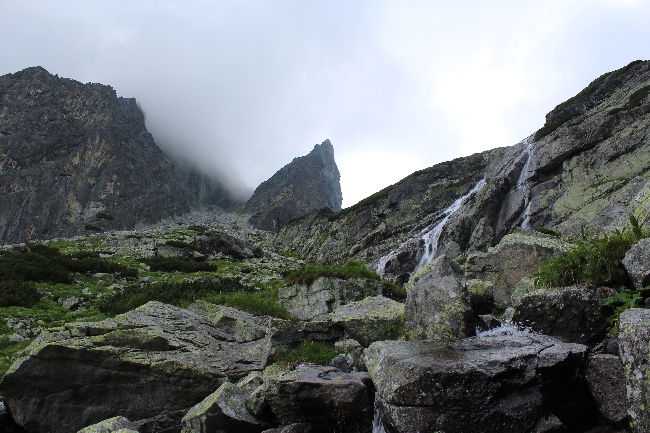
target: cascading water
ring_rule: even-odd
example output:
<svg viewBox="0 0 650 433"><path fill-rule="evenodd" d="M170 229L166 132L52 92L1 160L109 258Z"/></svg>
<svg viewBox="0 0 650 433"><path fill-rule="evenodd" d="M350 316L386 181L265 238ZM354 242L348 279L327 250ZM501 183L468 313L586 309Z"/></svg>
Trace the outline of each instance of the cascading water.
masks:
<svg viewBox="0 0 650 433"><path fill-rule="evenodd" d="M528 171L531 159L532 159L533 143L533 134L520 142L525 146L522 154L526 155L526 161L517 181L516 188L518 190L522 189L524 193L524 210L522 213L522 222L520 226L525 230L530 230L530 224L531 190L529 179Z"/></svg>
<svg viewBox="0 0 650 433"><path fill-rule="evenodd" d="M377 404L375 402L375 409L372 427L373 427L372 432L373 433L385 433L385 429L383 424L381 420L381 412Z"/></svg>
<svg viewBox="0 0 650 433"><path fill-rule="evenodd" d="M416 239L420 239L424 241L425 249L419 262L416 268L417 271L430 262L435 256L438 246L438 242L444 228L449 219L460 209L471 196L483 188L486 182L484 177L466 194L460 197L441 213L443 217L434 227L429 226L424 229L415 237L408 239L393 250L380 258L376 270L380 275L384 275L386 264L404 250L408 245L413 243Z"/></svg>

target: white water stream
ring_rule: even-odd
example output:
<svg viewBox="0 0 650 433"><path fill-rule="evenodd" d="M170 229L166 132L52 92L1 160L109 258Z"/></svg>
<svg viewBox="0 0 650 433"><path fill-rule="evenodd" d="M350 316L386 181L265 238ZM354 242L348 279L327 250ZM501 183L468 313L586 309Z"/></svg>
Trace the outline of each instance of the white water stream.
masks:
<svg viewBox="0 0 650 433"><path fill-rule="evenodd" d="M373 429L372 428L372 433L385 433L385 428L381 420L381 413L379 408L375 402L375 409L373 423L372 425Z"/></svg>
<svg viewBox="0 0 650 433"><path fill-rule="evenodd" d="M404 250L410 244L417 239L424 241L425 248L418 264L415 270L419 270L427 264L434 258L438 248L438 243L443 230L448 221L466 202L469 198L485 186L485 178L483 178L466 194L460 197L442 212L443 218L436 223L433 227L429 226L424 229L416 236L405 241L396 248L380 258L377 267L376 272L383 276L386 264Z"/></svg>
<svg viewBox="0 0 650 433"><path fill-rule="evenodd" d="M533 143L533 134L520 142L525 146L523 152L526 156L526 161L522 169L517 182L516 187L517 190L523 189L524 197L524 210L522 213L522 222L520 226L525 230L530 230L530 224L531 190L528 171L532 157Z"/></svg>

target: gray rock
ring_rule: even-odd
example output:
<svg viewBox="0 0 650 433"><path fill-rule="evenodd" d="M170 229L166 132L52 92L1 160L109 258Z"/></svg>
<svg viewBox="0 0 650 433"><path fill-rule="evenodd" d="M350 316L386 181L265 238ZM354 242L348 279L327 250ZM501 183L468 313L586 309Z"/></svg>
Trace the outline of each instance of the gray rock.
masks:
<svg viewBox="0 0 650 433"><path fill-rule="evenodd" d="M496 307L503 309L516 305L518 298L533 288L533 274L537 271L544 260L568 249L568 244L551 236L533 232L517 233L506 235L493 250L486 253L477 253L468 256L464 269L465 273L464 277L470 296L488 296Z"/></svg>
<svg viewBox="0 0 650 433"><path fill-rule="evenodd" d="M69 310L74 309L80 306L81 299L80 298L75 296L70 296L72 297L60 298L58 301L61 305L64 308Z"/></svg>
<svg viewBox="0 0 650 433"><path fill-rule="evenodd" d="M297 424L292 424L272 429L266 430L261 433L313 433L314 431L313 427L309 424L303 423Z"/></svg>
<svg viewBox="0 0 650 433"><path fill-rule="evenodd" d="M279 357L287 352L295 351L300 348L305 340L322 342L331 345L345 337L343 328L330 322L307 322L276 319L272 319L269 331L267 335L267 342L266 365L278 361Z"/></svg>
<svg viewBox="0 0 650 433"><path fill-rule="evenodd" d="M650 391L650 310L633 308L626 310L620 315L619 338L620 357L623 364L627 394L629 419L632 432L639 433L650 431Z"/></svg>
<svg viewBox="0 0 650 433"><path fill-rule="evenodd" d="M381 296L374 296L340 306L328 317L331 322L341 325L345 330L347 335L358 341L362 345L366 347L371 343L375 341L390 339L395 339L403 334L404 328L404 314L405 308L403 304Z"/></svg>
<svg viewBox="0 0 650 433"><path fill-rule="evenodd" d="M639 289L650 285L650 238L642 240L630 248L623 259L623 264L628 275L631 279L635 287Z"/></svg>
<svg viewBox="0 0 650 433"><path fill-rule="evenodd" d="M523 297L515 309L512 321L522 326L543 334L557 337L566 342L574 342L594 346L604 340L608 330L608 319L612 313L611 308L601 307L601 302L605 299L616 294L618 290L608 287L577 286L564 288L538 290Z"/></svg>
<svg viewBox="0 0 650 433"><path fill-rule="evenodd" d="M78 431L77 433L138 433L137 424L130 421L128 419L121 416L117 416L100 422L84 428Z"/></svg>
<svg viewBox="0 0 650 433"><path fill-rule="evenodd" d="M329 365L338 369L346 373L352 372L354 367L354 357L350 354L339 354L330 361Z"/></svg>
<svg viewBox="0 0 650 433"><path fill-rule="evenodd" d="M532 429L531 433L542 433L561 432L565 432L566 428L558 418L554 415L550 413L547 413L540 419Z"/></svg>
<svg viewBox="0 0 650 433"><path fill-rule="evenodd" d="M460 283L458 278L446 260L446 255L441 255L416 274L412 276L407 286L408 294L405 309L405 325L408 337L412 339L445 339L464 338L474 334L473 317L466 288Z"/></svg>
<svg viewBox="0 0 650 433"><path fill-rule="evenodd" d="M258 186L244 208L245 212L253 214L250 219L251 224L256 228L277 232L289 221L317 209L328 208L336 212L341 210L342 196L340 185L340 175L334 159L334 148L328 139L319 145L315 145L313 150L306 156L296 158L277 172L270 178Z"/></svg>
<svg viewBox="0 0 650 433"><path fill-rule="evenodd" d="M263 428L261 422L248 412L246 405L248 394L245 390L226 381L218 389L188 411L182 421L182 433L212 433L216 431L223 431L227 433L259 433Z"/></svg>
<svg viewBox="0 0 650 433"><path fill-rule="evenodd" d="M354 301L358 301L370 296L375 296L381 294L381 284L375 280L351 278L345 279L330 277L321 277L309 284L296 284L280 288L278 295L280 303L286 308L293 317L299 320L327 320L330 313L334 311L341 305Z"/></svg>
<svg viewBox="0 0 650 433"><path fill-rule="evenodd" d="M553 412L572 431L584 431L596 424L596 408L591 406L586 385L576 371L583 368L588 348L584 345L563 343L551 337L526 334L471 338L450 342L430 340L426 341L395 341L374 343L366 350L364 357L377 392L376 399L381 411L381 417L387 431L406 432L438 431L459 433L468 432L529 432L537 422L544 408ZM505 424L509 430L502 430Z"/></svg>
<svg viewBox="0 0 650 433"><path fill-rule="evenodd" d="M618 356L606 354L597 354L589 357L589 363L586 373L586 378L590 391L596 402L600 412L603 417L612 423L616 424L624 420L627 416L627 408L628 406L625 385L625 376L620 358Z"/></svg>
<svg viewBox="0 0 650 433"><path fill-rule="evenodd" d="M68 324L60 330L42 333L10 368L0 383L0 390L18 423L27 429L42 432L76 431L85 426L118 415L133 419L148 418L196 404L220 386L226 379L238 380L252 371L263 370L270 340L265 336L255 340L258 331L230 333L232 329L247 328L256 330L259 318L248 323L244 312L230 328L222 326L224 316L212 311L202 302L187 310L156 302L150 302L135 310L101 322Z"/></svg>
<svg viewBox="0 0 650 433"><path fill-rule="evenodd" d="M202 253L208 255L218 253L228 255L236 259L244 259L257 257L261 257L263 253L261 249L254 246L247 241L237 238L223 232L219 232L209 237L201 236L197 238L193 241L193 245Z"/></svg>
<svg viewBox="0 0 650 433"><path fill-rule="evenodd" d="M312 424L314 433L330 433L335 430L353 433L370 432L373 414L373 387L368 373L362 372L345 373L333 367L301 364L294 370L273 378L268 383L264 392L266 401L275 417L275 422L284 424L301 423Z"/></svg>
<svg viewBox="0 0 650 433"><path fill-rule="evenodd" d="M27 340L28 338L18 333L12 333L8 338L9 343L14 344L22 342Z"/></svg>

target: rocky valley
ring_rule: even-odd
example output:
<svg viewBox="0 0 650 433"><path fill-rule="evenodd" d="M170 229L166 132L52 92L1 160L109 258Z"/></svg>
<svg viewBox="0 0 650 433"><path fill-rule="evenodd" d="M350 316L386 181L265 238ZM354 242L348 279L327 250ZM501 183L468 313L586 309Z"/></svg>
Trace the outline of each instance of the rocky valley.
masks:
<svg viewBox="0 0 650 433"><path fill-rule="evenodd" d="M650 61L637 61L596 79L577 95L551 110L543 127L517 144L438 164L415 173L344 210L333 144L327 139L262 183L246 204L237 200L217 181L164 155L146 129L143 114L134 99L118 98L110 86L82 84L35 67L0 78L0 239L5 244L0 251L0 428L10 432L115 432L290 433L635 432L650 432L650 265L650 232L644 224L650 214L650 138Z"/></svg>

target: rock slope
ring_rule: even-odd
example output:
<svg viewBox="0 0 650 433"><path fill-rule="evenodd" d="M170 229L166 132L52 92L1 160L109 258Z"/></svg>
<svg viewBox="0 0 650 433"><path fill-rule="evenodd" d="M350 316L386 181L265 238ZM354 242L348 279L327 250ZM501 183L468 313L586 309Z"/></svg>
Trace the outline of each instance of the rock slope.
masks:
<svg viewBox="0 0 650 433"><path fill-rule="evenodd" d="M316 209L328 208L335 212L341 210L342 198L340 183L340 175L334 159L334 148L328 139L319 145L315 145L313 150L306 156L296 158L277 172L269 179L258 186L253 195L246 204L244 211L253 214L249 220L255 228L273 231L278 231L291 220Z"/></svg>
<svg viewBox="0 0 650 433"><path fill-rule="evenodd" d="M59 236L66 236L105 229L124 229L186 212L200 205L232 206L234 201L228 192L216 182L190 168L176 167L158 147L145 126L145 118L135 99L118 97L112 87L99 84L86 84L52 75L40 66L0 77L0 210L0 241L15 242Z"/></svg>

